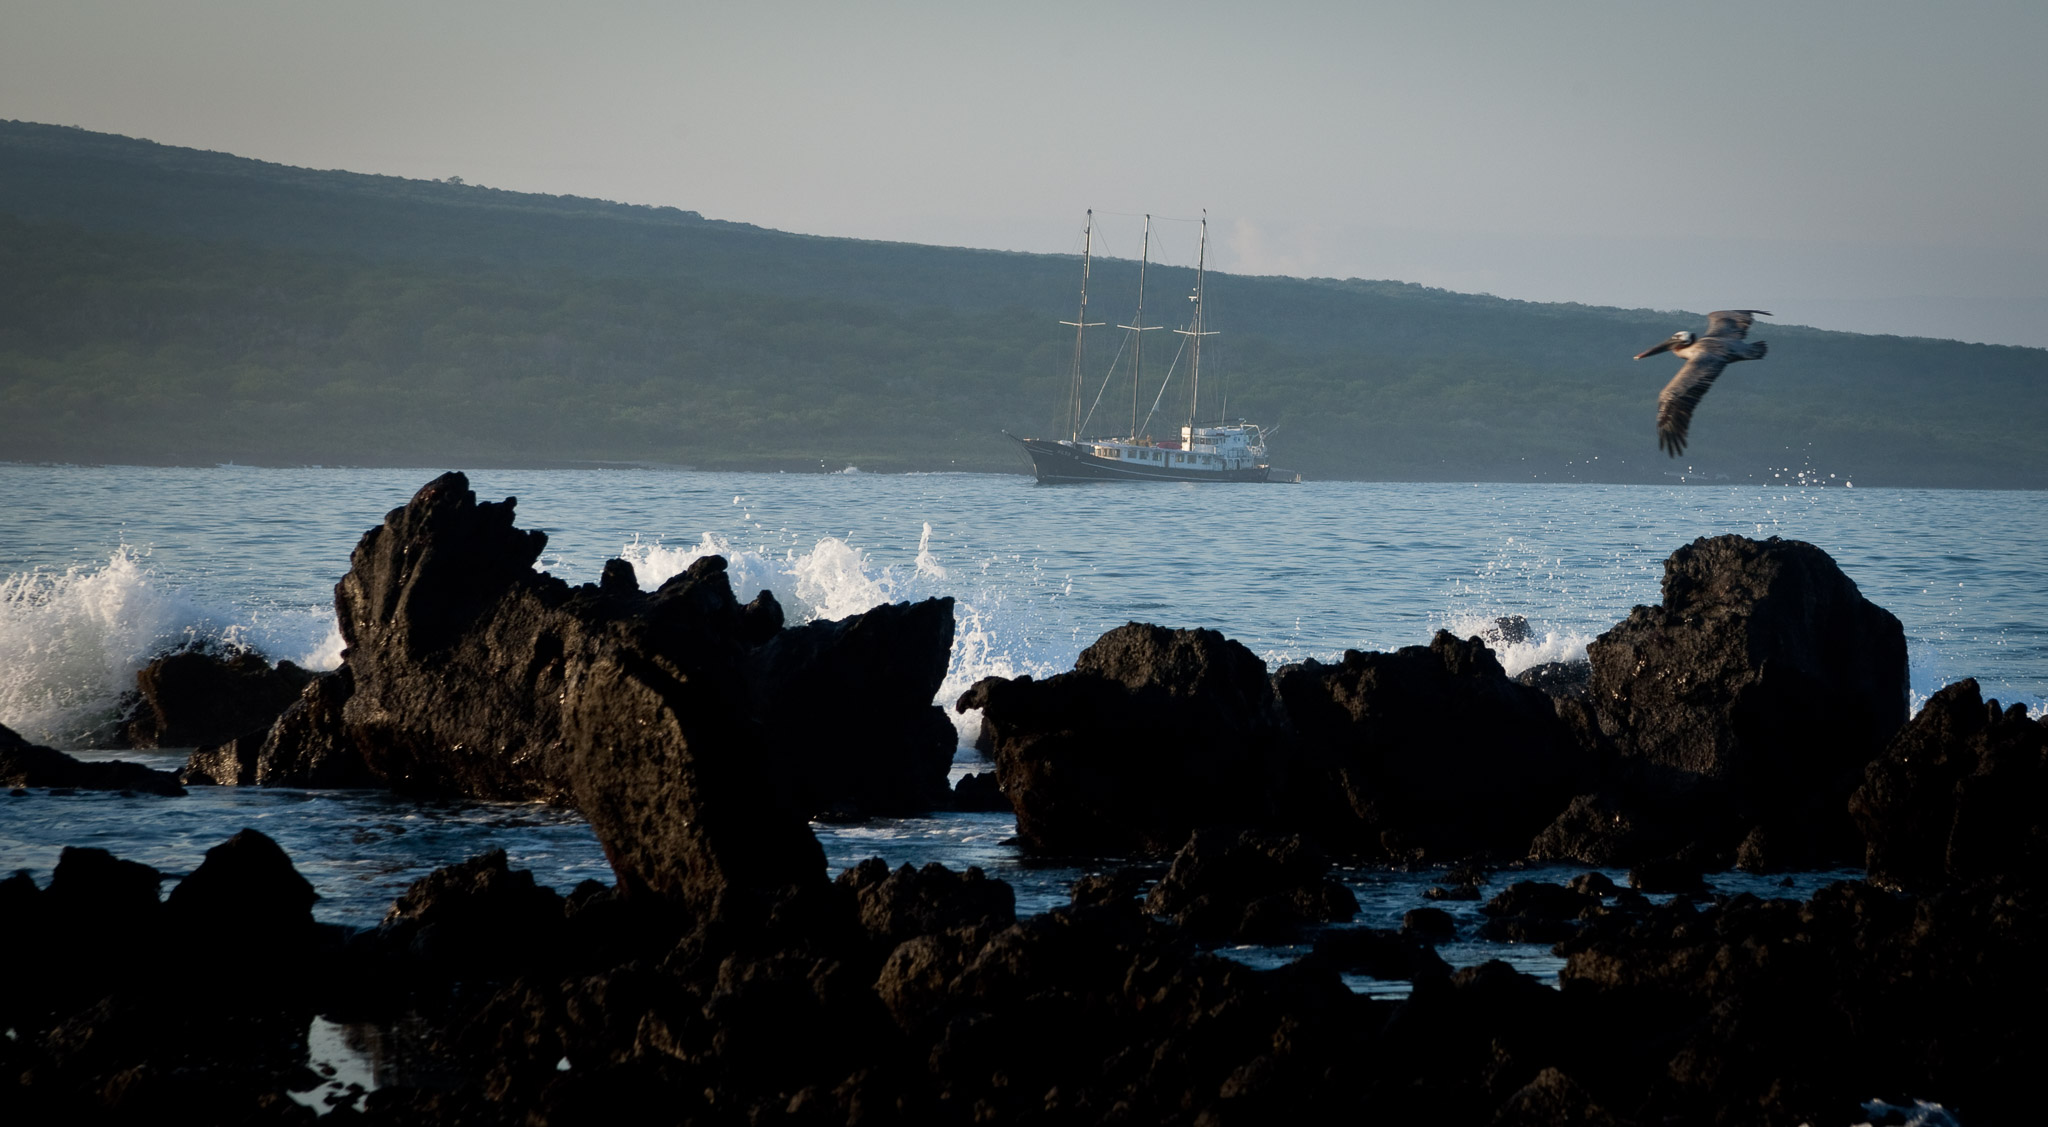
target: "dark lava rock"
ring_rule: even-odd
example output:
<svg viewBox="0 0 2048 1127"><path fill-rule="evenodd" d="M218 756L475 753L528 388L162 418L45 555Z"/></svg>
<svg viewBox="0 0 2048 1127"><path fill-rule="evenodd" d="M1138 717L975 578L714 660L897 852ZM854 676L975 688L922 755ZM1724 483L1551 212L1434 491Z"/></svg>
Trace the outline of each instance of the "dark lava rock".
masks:
<svg viewBox="0 0 2048 1127"><path fill-rule="evenodd" d="M1636 916L1590 919L1580 936L1564 943L1563 996L1626 1027L1634 1047L1616 1046L1617 1060L1635 1059L1639 1071L1612 1094L1683 1112L1686 1122L1848 1122L1860 1117L1851 1103L1878 1094L1905 1103L1912 1097L1944 1103L1967 1121L2024 1121L2033 1115L2039 1096L2023 1062L2037 1058L2047 1040L2034 1016L2048 981L2038 953L2048 938L2048 906L2037 890L2008 883L1971 886L1915 901L1857 882L1827 887L1805 903L1740 896L1699 911L1681 902Z"/></svg>
<svg viewBox="0 0 2048 1127"><path fill-rule="evenodd" d="M1586 662L1547 662L1528 667L1512 678L1516 683L1540 690L1550 696L1581 700L1588 699L1592 667Z"/></svg>
<svg viewBox="0 0 2048 1127"><path fill-rule="evenodd" d="M1600 906L1600 898L1562 885L1533 881L1522 881L1510 885L1480 909L1483 914L1498 917L1527 915L1553 919L1574 919L1587 908Z"/></svg>
<svg viewBox="0 0 2048 1127"><path fill-rule="evenodd" d="M547 537L513 527L515 501L478 503L461 473L434 480L360 540L335 598L352 686L337 686L325 700L344 696L338 737L316 715L318 701L305 701L314 747L354 748L371 774L397 789L574 803L593 816L631 895L664 882L647 880L648 854L615 835L664 832L656 820L620 814L663 798L662 794L599 796L604 786L652 784L696 812L684 777L701 768L717 774L720 795L763 796L797 821L820 812L899 813L945 806L953 729L931 702L951 649L951 600L882 607L844 620L784 629L781 609L766 592L744 607L734 597L720 558L709 557L644 594L625 560L609 562L602 582L574 588L532 568ZM280 774L296 775L306 760L280 733L275 757ZM736 823L755 817L736 797L726 802ZM677 862L685 856L672 839L662 849Z"/></svg>
<svg viewBox="0 0 2048 1127"><path fill-rule="evenodd" d="M1867 601L1826 552L1806 542L1726 536L1697 540L1666 559L1662 605L1638 608L1590 645L1589 707L1624 759L1619 808L1637 808L1636 822L1692 823L1677 832L1681 842L1697 836L1730 851L1755 823L1764 825L1817 861L1853 851L1857 837L1842 810L1862 770L1906 720L1907 672L1904 633L1896 617ZM1629 862L1674 846L1669 839L1604 853L1596 841L1568 842L1569 854L1590 863ZM1630 829L1626 816L1614 828Z"/></svg>
<svg viewBox="0 0 2048 1127"><path fill-rule="evenodd" d="M1345 814L1341 836L1349 849L1404 861L1485 853L1520 858L1532 839L1565 806L1592 766L1543 693L1510 681L1486 645L1439 632L1428 647L1407 647L1391 654L1347 652L1340 664L1305 663L1284 668L1274 677L1278 692L1309 754L1333 782Z"/></svg>
<svg viewBox="0 0 2048 1127"><path fill-rule="evenodd" d="M1003 793L996 772L974 772L963 776L954 788L953 808L960 811L975 812L1012 813L1012 808L1007 796Z"/></svg>
<svg viewBox="0 0 2048 1127"><path fill-rule="evenodd" d="M1555 943L1579 933L1579 916L1589 908L1599 908L1599 897L1543 881L1517 881L1508 886L1480 909L1490 918L1479 929L1479 936L1503 943Z"/></svg>
<svg viewBox="0 0 2048 1127"><path fill-rule="evenodd" d="M1210 630L1176 630L1130 622L1103 635L1078 656L1074 671L1049 678L983 679L961 697L959 710L983 709L982 737L1018 818L1018 838L1040 852L1095 855L1169 855L1200 825L1262 823L1272 819L1288 786L1283 721L1264 663L1246 647Z"/></svg>
<svg viewBox="0 0 2048 1127"><path fill-rule="evenodd" d="M1456 934L1456 925L1452 916L1442 909L1425 907L1408 910L1403 916L1401 930L1404 935L1414 935L1433 941L1453 938Z"/></svg>
<svg viewBox="0 0 2048 1127"><path fill-rule="evenodd" d="M989 879L977 866L958 873L932 862L917 870L906 864L892 872L881 858L870 858L842 872L836 883L853 894L860 926L887 951L915 936L941 932L958 927L978 926L998 930L1015 923L1015 895L1008 883Z"/></svg>
<svg viewBox="0 0 2048 1127"><path fill-rule="evenodd" d="M1620 891L1611 878L1600 872L1587 872L1573 878L1567 882L1566 887L1573 891L1587 896L1606 897L1615 895Z"/></svg>
<svg viewBox="0 0 2048 1127"><path fill-rule="evenodd" d="M387 912L375 938L381 947L405 955L429 972L450 977L493 977L512 974L549 956L561 941L566 921L562 896L534 881L531 871L510 869L504 850L495 850L437 870L410 885Z"/></svg>
<svg viewBox="0 0 2048 1127"><path fill-rule="evenodd" d="M178 780L186 786L246 786L255 784L259 752L268 731L255 731L223 743L195 749L178 773Z"/></svg>
<svg viewBox="0 0 2048 1127"><path fill-rule="evenodd" d="M2008 873L2038 886L2048 874L2048 725L2030 718L2022 704L2001 709L1997 701L1984 702L1977 682L1969 678L1941 689L1895 738L1883 756L1870 765L1848 808L1867 841L1866 862L1871 881L1890 887L1925 891Z"/></svg>
<svg viewBox="0 0 2048 1127"><path fill-rule="evenodd" d="M784 784L797 808L805 813L895 816L947 808L953 799L947 780L959 735L943 710L932 703L948 667L955 626L951 598L880 606L857 616L768 631L749 661L753 708L782 767Z"/></svg>
<svg viewBox="0 0 2048 1127"><path fill-rule="evenodd" d="M1153 914L1165 915L1196 936L1242 942L1277 942L1293 937L1305 924L1348 920L1357 914L1358 904L1348 889L1327 878L1328 856L1300 836L1211 829L1195 832L1148 895L1145 908Z"/></svg>
<svg viewBox="0 0 2048 1127"><path fill-rule="evenodd" d="M274 840L253 829L245 829L208 850L201 865L173 888L165 901L165 923L194 961L214 958L233 950L240 974L265 978L280 974L295 977L303 973L307 952L319 938L311 909L318 896Z"/></svg>
<svg viewBox="0 0 2048 1127"><path fill-rule="evenodd" d="M1481 635L1481 640L1493 648L1529 642L1534 636L1525 615L1514 614L1494 618L1492 626Z"/></svg>
<svg viewBox="0 0 2048 1127"><path fill-rule="evenodd" d="M320 962L319 930L310 917L311 891L270 839L246 830L208 852L206 861L160 904L156 870L94 850L66 849L46 890L38 893L24 875L0 884L0 941L13 976L0 998L0 1022L9 1032L0 1050L0 1103L14 1123L298 1122L306 1113L285 1092L319 1083L307 1066L308 998L333 979L333 968Z"/></svg>
<svg viewBox="0 0 2048 1127"><path fill-rule="evenodd" d="M315 675L285 660L273 667L258 654L246 651L225 655L187 649L159 657L137 673L137 701L116 735L122 746L141 748L201 746L223 743L250 731L266 729L292 702Z"/></svg>
<svg viewBox="0 0 2048 1127"><path fill-rule="evenodd" d="M1141 893L1154 874L1142 868L1128 865L1111 872L1087 874L1077 880L1070 893L1071 904L1078 907L1097 906L1114 906L1135 907Z"/></svg>
<svg viewBox="0 0 2048 1127"><path fill-rule="evenodd" d="M10 729L0 725L0 784L11 788L52 787L106 790L129 790L162 795L181 795L186 793L175 775L138 764L120 761L82 761L52 748L30 743Z"/></svg>
<svg viewBox="0 0 2048 1127"><path fill-rule="evenodd" d="M1643 893L1703 894L1709 890L1704 878L1705 868L1696 860L1683 854L1644 862L1630 870L1628 879L1631 888Z"/></svg>
<svg viewBox="0 0 2048 1127"><path fill-rule="evenodd" d="M354 687L353 672L345 665L338 670L314 679L268 730L257 752L254 780L258 785L309 788L369 788L383 785L347 734L344 711Z"/></svg>
<svg viewBox="0 0 2048 1127"><path fill-rule="evenodd" d="M703 920L738 913L757 918L793 890L826 888L824 853L803 818L778 795L771 753L758 742L758 727L737 703L746 700L745 686L733 664L657 659L637 646L617 646L567 666L564 735L575 755L567 770L575 802L605 847L623 895L673 902ZM665 617L686 624L693 606L731 604L721 558L708 557L663 586Z"/></svg>
<svg viewBox="0 0 2048 1127"><path fill-rule="evenodd" d="M1481 937L1497 941L1553 943L1576 935L1579 929L1576 921L1584 911L1601 906L1600 899L1561 885L1532 881L1524 881L1512 884L1479 909L1490 918L1480 931Z"/></svg>
<svg viewBox="0 0 2048 1127"><path fill-rule="evenodd" d="M1514 1093L1490 1121L1489 1127L1621 1127L1623 1122L1592 1101L1585 1089L1557 1068L1545 1068L1528 1084Z"/></svg>
<svg viewBox="0 0 2048 1127"><path fill-rule="evenodd" d="M1426 890L1423 894L1425 898L1434 901L1475 901L1481 899L1481 894L1476 885L1453 885L1449 886L1434 886Z"/></svg>

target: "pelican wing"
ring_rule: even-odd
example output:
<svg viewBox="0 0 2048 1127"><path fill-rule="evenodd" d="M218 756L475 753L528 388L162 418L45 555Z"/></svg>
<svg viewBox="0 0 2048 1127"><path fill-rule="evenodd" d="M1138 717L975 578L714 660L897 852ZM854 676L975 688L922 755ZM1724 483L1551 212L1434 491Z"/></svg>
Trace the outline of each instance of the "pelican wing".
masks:
<svg viewBox="0 0 2048 1127"><path fill-rule="evenodd" d="M1730 361L1721 348L1706 349L1696 347L1696 351L1660 393L1657 420L1659 446L1674 458L1684 451L1693 411Z"/></svg>
<svg viewBox="0 0 2048 1127"><path fill-rule="evenodd" d="M1757 315L1770 316L1768 311L1750 309L1714 311L1708 314L1709 327L1703 337L1733 340L1743 340Z"/></svg>

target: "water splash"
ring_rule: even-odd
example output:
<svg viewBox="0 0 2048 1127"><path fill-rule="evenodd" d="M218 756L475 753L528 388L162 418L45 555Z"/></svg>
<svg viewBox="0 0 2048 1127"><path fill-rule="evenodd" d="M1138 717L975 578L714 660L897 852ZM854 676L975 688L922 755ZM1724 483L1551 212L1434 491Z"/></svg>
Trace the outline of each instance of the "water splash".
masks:
<svg viewBox="0 0 2048 1127"><path fill-rule="evenodd" d="M1532 626L1525 638L1510 638L1503 635L1498 616L1486 616L1466 613L1446 615L1441 624L1442 628L1461 638L1480 637L1491 648L1507 674L1513 676L1537 665L1556 662L1583 662L1587 660L1587 646L1598 634L1568 630L1544 630L1539 634Z"/></svg>
<svg viewBox="0 0 2048 1127"><path fill-rule="evenodd" d="M1042 654L1047 603L1060 599L1062 591L1018 593L1005 583L989 579L986 565L977 571L948 568L933 548L934 533L930 522L923 524L914 560L908 566L879 564L865 551L837 537L820 537L809 550L787 549L780 556L736 546L727 538L707 531L698 542L681 548L636 540L624 546L620 556L632 563L642 588L651 590L707 555L724 556L735 595L745 602L763 590L772 592L792 623L842 619L887 603L950 595L955 599L955 635L947 671L935 700L953 720L964 745L979 731L979 713L955 714L951 704L976 681L988 676L1046 675L1071 666L1071 653L1064 663Z"/></svg>
<svg viewBox="0 0 2048 1127"><path fill-rule="evenodd" d="M163 579L148 563L148 554L124 546L99 565L75 566L62 572L34 569L0 579L0 722L32 741L67 748L90 746L95 734L116 716L123 695L134 690L136 673L153 658L171 650L190 647L285 656L311 668L327 669L339 664L341 643L331 610L226 610L200 603Z"/></svg>

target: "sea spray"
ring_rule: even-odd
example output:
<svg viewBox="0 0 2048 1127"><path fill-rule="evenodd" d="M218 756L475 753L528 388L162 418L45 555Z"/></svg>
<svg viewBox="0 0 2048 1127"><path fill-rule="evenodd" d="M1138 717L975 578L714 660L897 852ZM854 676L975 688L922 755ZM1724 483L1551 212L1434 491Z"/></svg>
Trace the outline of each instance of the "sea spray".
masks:
<svg viewBox="0 0 2048 1127"><path fill-rule="evenodd" d="M737 598L748 600L764 590L774 593L792 622L836 620L888 603L948 595L955 598L956 629L948 670L935 700L955 722L963 744L971 742L979 728L979 714L956 715L950 706L974 682L988 676L1048 675L1072 666L1073 653L1034 654L1046 642L1041 628L1057 619L1044 613L1046 603L1060 599L1064 589L1018 597L1015 592L985 578L987 569L954 571L932 550L933 526L923 523L916 556L910 567L876 565L863 550L837 537L820 537L807 552L788 548L780 558L737 547L719 534L707 532L695 544L679 548L636 540L622 547L621 556L633 564L642 587L651 590L705 556L722 555Z"/></svg>
<svg viewBox="0 0 2048 1127"><path fill-rule="evenodd" d="M339 664L340 642L331 609L226 609L205 605L163 579L148 562L148 554L123 546L101 564L75 566L60 572L35 568L0 579L0 722L31 740L65 748L90 747L116 717L124 696L135 689L136 673L154 657L178 649L197 647L225 652L250 650L291 659L311 668L327 669Z"/></svg>

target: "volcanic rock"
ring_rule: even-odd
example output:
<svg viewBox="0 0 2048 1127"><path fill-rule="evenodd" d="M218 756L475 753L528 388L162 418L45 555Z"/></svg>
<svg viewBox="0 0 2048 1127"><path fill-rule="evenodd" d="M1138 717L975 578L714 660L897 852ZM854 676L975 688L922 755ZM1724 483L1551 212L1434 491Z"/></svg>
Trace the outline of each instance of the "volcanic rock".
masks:
<svg viewBox="0 0 2048 1127"><path fill-rule="evenodd" d="M286 660L273 667L259 655L248 650L225 655L196 650L183 650L155 659L137 673L137 700L116 734L121 746L144 748L201 746L223 743L250 731L266 729L315 675Z"/></svg>
<svg viewBox="0 0 2048 1127"><path fill-rule="evenodd" d="M139 764L120 761L83 761L49 747L30 743L12 730L0 724L0 785L14 788L35 787L64 787L105 790L129 790L162 795L186 794L175 775Z"/></svg>
<svg viewBox="0 0 2048 1127"><path fill-rule="evenodd" d="M1015 922L1015 893L1006 882L988 879L981 869L974 866L958 873L932 862L917 870L906 864L893 871L879 858L870 858L842 872L836 883L853 894L856 914L863 929L886 950L916 936L943 932L955 927L977 926L999 931Z"/></svg>
<svg viewBox="0 0 2048 1127"><path fill-rule="evenodd" d="M2048 722L2033 720L2021 704L2001 709L1997 700L1986 702L1975 679L1965 679L1934 693L1918 716L1897 734L1883 756L1868 766L1862 786L1851 797L1849 809L1867 842L1866 863L1871 881L1889 887L1928 891L2006 873L2039 886L2048 875Z"/></svg>
<svg viewBox="0 0 2048 1127"><path fill-rule="evenodd" d="M1509 680L1491 651L1477 639L1460 640L1441 630L1428 647L1408 647L1390 654L1348 651L1339 665L1305 662L1276 673L1274 683L1301 740L1342 801L1341 840L1358 852L1402 860L1453 858L1484 852L1518 858L1582 784L1593 765L1559 720L1547 695Z"/></svg>
<svg viewBox="0 0 2048 1127"><path fill-rule="evenodd" d="M934 700L948 667L955 625L951 598L882 606L848 618L767 631L748 660L753 713L763 720L764 736L782 762L782 777L796 807L805 813L896 816L947 808L953 798L946 779L958 742L958 732Z"/></svg>
<svg viewBox="0 0 2048 1127"><path fill-rule="evenodd" d="M1284 721L1263 662L1245 646L1210 630L1173 630L1134 622L1110 631L1081 653L1072 672L1047 678L982 679L960 698L958 710L982 709L982 739L1017 814L1019 841L1040 852L1103 855L1166 855L1179 848L1196 827L1219 824L1257 825L1272 819L1289 787Z"/></svg>
<svg viewBox="0 0 2048 1127"><path fill-rule="evenodd" d="M1357 914L1358 904L1348 889L1327 878L1328 856L1300 836L1211 829L1196 831L1146 898L1146 910L1170 918L1196 936L1240 942L1279 942L1295 936L1305 924L1348 920Z"/></svg>
<svg viewBox="0 0 2048 1127"><path fill-rule="evenodd" d="M373 773L346 731L344 713L355 684L352 672L347 665L314 679L266 732L256 753L253 781L260 785L311 788L365 788L383 785L381 779Z"/></svg>
<svg viewBox="0 0 2048 1127"><path fill-rule="evenodd" d="M1516 683L1537 689L1553 697L1587 700L1592 668L1585 662L1546 662L1531 666L1512 677Z"/></svg>
<svg viewBox="0 0 2048 1127"><path fill-rule="evenodd" d="M719 777L721 799L741 840L754 797L785 807L784 820L822 813L904 813L948 804L946 776L956 738L932 701L951 650L951 600L882 607L847 619L785 629L780 605L766 592L744 607L735 599L720 557L703 558L650 593L641 592L629 562L610 560L599 583L575 588L532 568L547 537L513 527L515 501L478 503L461 473L434 480L362 538L335 595L349 679L302 701L304 737L281 725L272 757L280 778L311 777L323 753L348 771L353 748L371 774L397 789L577 804L604 833L664 835L659 823L623 811L650 807L661 795L600 795L605 786L650 784L697 813L683 777L702 767ZM653 854L616 836L606 839L629 896L668 881L649 878ZM339 733L325 718L341 700Z"/></svg>
<svg viewBox="0 0 2048 1127"><path fill-rule="evenodd" d="M494 850L434 871L413 883L389 908L375 938L387 950L402 951L428 972L454 977L511 976L547 957L561 941L565 925L564 900L552 890L536 884L530 871L510 869L504 850Z"/></svg>
<svg viewBox="0 0 2048 1127"><path fill-rule="evenodd" d="M1490 919L1480 929L1481 937L1500 941L1548 943L1571 937L1578 932L1577 919L1589 908L1598 908L1601 903L1600 898L1560 885L1531 880L1512 884L1479 909Z"/></svg>
<svg viewBox="0 0 2048 1127"><path fill-rule="evenodd" d="M960 811L975 812L1012 813L1012 807L1007 797L1002 791L996 772L974 772L963 776L955 786L953 794L953 808Z"/></svg>
<svg viewBox="0 0 2048 1127"><path fill-rule="evenodd" d="M1870 603L1824 551L1804 542L1730 535L1694 541L1666 559L1661 606L1641 606L1589 646L1591 708L1620 753L1618 803L1643 823L1690 822L1679 837L1699 836L1717 849L1732 850L1753 825L1763 824L1816 859L1840 855L1856 841L1843 806L1862 770L1906 720L1907 668L1903 630L1895 616ZM1668 841L1607 848L1584 844L1569 854L1590 863L1640 859L1646 851L1671 847Z"/></svg>

